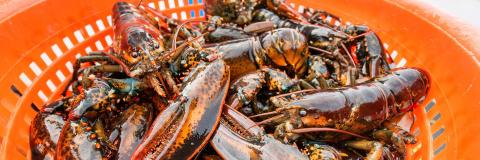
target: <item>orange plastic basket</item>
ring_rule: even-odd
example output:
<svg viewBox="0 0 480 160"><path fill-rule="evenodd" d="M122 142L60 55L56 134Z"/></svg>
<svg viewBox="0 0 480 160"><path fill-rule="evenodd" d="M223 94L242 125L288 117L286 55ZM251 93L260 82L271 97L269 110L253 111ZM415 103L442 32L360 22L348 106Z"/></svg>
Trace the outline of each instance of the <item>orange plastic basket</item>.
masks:
<svg viewBox="0 0 480 160"><path fill-rule="evenodd" d="M459 23L454 19L416 2L402 1L404 2L365 0L360 1L342 0L330 0L310 1L292 0L288 2L298 10L302 10L306 6L326 10L343 18L344 22L368 25L378 33L397 66L418 66L428 70L433 80L432 89L424 104L413 111L417 119L411 132L418 137L419 143L409 146L409 159L428 159L475 158L480 148L480 137L475 134L480 132L480 126L475 122L480 119L476 115L480 110L480 47L474 46L479 43L479 32ZM75 57L83 55L90 51L104 49L112 43L111 10L115 0L88 0L78 1L50 0L1 0L0 5L0 49L3 58L0 58L0 122L0 153L2 159L23 159L30 158L28 135L30 123L35 114L31 106L40 106L56 97L65 85L65 80L70 78ZM167 0L165 1L147 1L148 5L180 19L204 19L203 0Z"/></svg>

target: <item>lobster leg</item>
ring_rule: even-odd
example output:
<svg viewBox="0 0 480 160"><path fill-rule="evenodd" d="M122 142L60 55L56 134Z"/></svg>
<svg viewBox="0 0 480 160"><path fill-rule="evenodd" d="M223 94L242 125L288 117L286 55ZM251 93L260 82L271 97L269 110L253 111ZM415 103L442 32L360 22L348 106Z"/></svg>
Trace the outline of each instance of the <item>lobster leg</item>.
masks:
<svg viewBox="0 0 480 160"><path fill-rule="evenodd" d="M80 57L78 58L77 59L73 67L73 70L72 77L67 85L67 86L76 81L79 74L79 70L81 66L82 63L89 62L106 61L110 61L110 58L107 56L102 55L102 53L92 52L88 54L90 55ZM66 87L62 93L63 96L65 96L68 89L68 87ZM73 91L77 91L79 90L75 90ZM78 92L75 93L78 94Z"/></svg>
<svg viewBox="0 0 480 160"><path fill-rule="evenodd" d="M283 0L266 0L267 7L272 10L279 14L287 17L294 20L299 21L303 23L309 23L308 20L299 13L296 11Z"/></svg>
<svg viewBox="0 0 480 160"><path fill-rule="evenodd" d="M289 78L285 73L272 69L267 68L261 69L253 73L248 74L240 78L232 85L231 90L236 93L233 97L229 98L230 105L235 101L241 102L233 106L232 107L237 109L245 105L247 105L254 101L258 92L263 88L265 88L271 91L283 93L300 89L297 84L299 83L297 80ZM258 112L264 112L266 111L260 110Z"/></svg>
<svg viewBox="0 0 480 160"><path fill-rule="evenodd" d="M362 150L369 151L369 152L365 158L367 160L378 160L382 159L383 155L383 144L380 144L382 143L376 141L362 140L357 140L355 141L350 141L345 143L346 146Z"/></svg>
<svg viewBox="0 0 480 160"><path fill-rule="evenodd" d="M397 151L403 155L406 155L406 147L404 138L400 135L396 134L396 133L389 130L378 130L373 132L373 137L387 143L391 144L395 147Z"/></svg>
<svg viewBox="0 0 480 160"><path fill-rule="evenodd" d="M403 137L404 142L408 144L412 144L416 143L416 141L415 136L411 134L407 131L398 126L391 121L387 121L382 124L386 129L387 129L395 133L396 134L401 135L399 136Z"/></svg>
<svg viewBox="0 0 480 160"><path fill-rule="evenodd" d="M151 159L189 159L196 155L206 144L214 132L219 122L221 111L223 107L225 98L229 84L229 68L223 61L218 60L209 64L202 63L197 66L184 81L184 85L182 91L176 101L170 104L163 112L159 114L147 133L144 139L134 153L132 159L144 158Z"/></svg>

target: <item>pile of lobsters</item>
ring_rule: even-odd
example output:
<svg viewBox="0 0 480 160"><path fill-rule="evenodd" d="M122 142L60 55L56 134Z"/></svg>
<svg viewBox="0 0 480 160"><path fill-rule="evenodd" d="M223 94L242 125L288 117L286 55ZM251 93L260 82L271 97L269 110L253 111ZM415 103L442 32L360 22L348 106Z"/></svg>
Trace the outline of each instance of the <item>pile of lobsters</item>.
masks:
<svg viewBox="0 0 480 160"><path fill-rule="evenodd" d="M114 44L104 50L91 52L78 58L74 64L72 77L59 99L42 106L32 122L30 132L31 159L244 159L406 159L406 144L416 143L415 137L408 132L414 120L412 109L424 100L430 88L430 77L425 70L418 68L393 68L392 61L378 36L365 25L343 24L340 18L328 12L308 8L299 13L280 0L205 0L206 20L177 20L143 4L115 3L112 12Z"/></svg>

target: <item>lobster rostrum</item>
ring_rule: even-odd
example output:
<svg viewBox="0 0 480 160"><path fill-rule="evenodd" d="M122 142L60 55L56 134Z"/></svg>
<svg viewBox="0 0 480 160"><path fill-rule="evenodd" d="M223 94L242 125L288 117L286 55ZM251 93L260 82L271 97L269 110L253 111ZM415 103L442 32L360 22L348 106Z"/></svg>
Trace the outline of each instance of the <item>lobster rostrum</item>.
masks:
<svg viewBox="0 0 480 160"><path fill-rule="evenodd" d="M384 122L394 116L405 112L411 110L414 105L422 101L428 93L430 82L430 77L424 70L416 68L407 68L403 69L394 70L393 73L377 79L371 82L340 89L315 91L291 100L286 99L283 97L273 97L269 99L273 105L278 107L276 111L255 116L276 115L257 124L277 124L274 136L289 141L298 138L300 134L306 134L321 131L335 131L335 129L349 132L358 137L364 137L359 135L367 132L379 126ZM372 149L370 156L378 154L381 150L382 146L377 142L364 141L366 142L355 142L346 144L353 147L361 148L365 146L374 146L379 150ZM329 132L324 134L320 134L323 138L341 140L350 137ZM387 136L387 131L382 131L374 134L374 137L379 137L387 139L393 139ZM396 140L394 142L397 147L404 147L403 142Z"/></svg>

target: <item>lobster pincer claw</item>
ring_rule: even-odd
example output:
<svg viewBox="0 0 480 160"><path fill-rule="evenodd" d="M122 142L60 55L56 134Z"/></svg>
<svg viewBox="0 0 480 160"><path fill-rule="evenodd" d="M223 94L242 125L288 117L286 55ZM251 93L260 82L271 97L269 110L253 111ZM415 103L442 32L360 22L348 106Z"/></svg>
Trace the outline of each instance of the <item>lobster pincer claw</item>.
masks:
<svg viewBox="0 0 480 160"><path fill-rule="evenodd" d="M277 140L270 135L266 134L262 128L258 126L252 121L234 109L227 108L222 115L221 123L210 143L220 156L224 159L291 159L299 160L302 159L308 159L307 156L301 153L298 148L294 147L293 145L285 144Z"/></svg>
<svg viewBox="0 0 480 160"><path fill-rule="evenodd" d="M200 64L184 79L184 83L180 94L176 101L172 103L160 114L157 117L137 149L133 154L132 159L189 159L196 155L207 143L217 127L218 126L222 109L229 84L229 68L223 61L218 60L209 64L205 63Z"/></svg>

